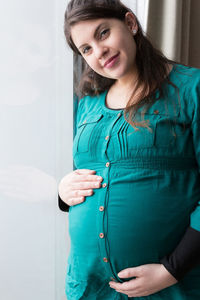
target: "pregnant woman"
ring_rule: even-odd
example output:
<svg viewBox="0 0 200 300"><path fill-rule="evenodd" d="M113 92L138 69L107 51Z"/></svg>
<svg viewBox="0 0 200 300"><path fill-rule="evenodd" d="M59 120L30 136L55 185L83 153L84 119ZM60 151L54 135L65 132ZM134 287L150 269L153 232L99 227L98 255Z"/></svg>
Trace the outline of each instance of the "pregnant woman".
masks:
<svg viewBox="0 0 200 300"><path fill-rule="evenodd" d="M69 213L69 230L71 245L66 274L66 294L68 300L86 299L91 300L124 300L128 299L169 300L200 300L200 70L179 64L168 59L152 45L144 34L135 14L119 0L70 0L65 15L65 34L67 42L74 52L80 54L85 66L79 88L81 94L76 117L76 133L73 145L73 157L76 170L63 177L58 186L60 209Z"/></svg>

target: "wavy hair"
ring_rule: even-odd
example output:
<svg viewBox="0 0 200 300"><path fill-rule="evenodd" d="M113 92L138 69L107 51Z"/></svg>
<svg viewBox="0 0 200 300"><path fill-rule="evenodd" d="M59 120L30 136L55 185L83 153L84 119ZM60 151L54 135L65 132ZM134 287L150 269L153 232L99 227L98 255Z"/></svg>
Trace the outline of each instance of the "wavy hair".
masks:
<svg viewBox="0 0 200 300"><path fill-rule="evenodd" d="M90 20L101 18L114 18L124 22L126 13L130 12L134 14L138 27L137 34L133 36L136 44L136 63L138 71L138 76L136 86L133 91L124 111L124 116L127 122L131 124L137 130L136 126L145 127L149 127L147 121L137 122L134 118L138 109L143 106L145 107L144 111L146 111L155 101L164 96L165 92L164 86L168 83L177 88L169 79L167 64L173 64L173 66L176 62L169 59L160 51L153 46L149 38L145 35L137 18L131 9L127 7L119 0L71 0L68 4L67 8L65 12L64 30L66 41L75 54L75 58L81 59L82 74L76 92L79 97L82 97L86 95L98 95L108 89L114 84L116 80L104 77L98 74L92 69L88 65L83 58L80 52L75 45L71 36L71 27L81 21ZM139 99L136 103L133 100L136 92L139 92ZM159 96L155 99L155 93L157 90Z"/></svg>

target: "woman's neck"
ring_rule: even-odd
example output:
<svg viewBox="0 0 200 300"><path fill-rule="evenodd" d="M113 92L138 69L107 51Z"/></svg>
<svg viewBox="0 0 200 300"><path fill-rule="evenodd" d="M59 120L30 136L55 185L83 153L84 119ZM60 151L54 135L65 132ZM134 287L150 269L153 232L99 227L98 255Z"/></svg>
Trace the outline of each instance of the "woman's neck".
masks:
<svg viewBox="0 0 200 300"><path fill-rule="evenodd" d="M126 77L126 79L124 78L120 80L118 80L111 86L107 95L107 106L113 108L127 107L126 106L130 98L132 99L131 102L132 104L137 102L140 98L140 94L142 91L143 87L142 85L134 92L137 82L137 78L138 74L136 72L135 75L131 72L131 78ZM169 64L167 66L167 73L168 75L171 71L173 67L173 65ZM147 88L146 92L146 96L149 92Z"/></svg>

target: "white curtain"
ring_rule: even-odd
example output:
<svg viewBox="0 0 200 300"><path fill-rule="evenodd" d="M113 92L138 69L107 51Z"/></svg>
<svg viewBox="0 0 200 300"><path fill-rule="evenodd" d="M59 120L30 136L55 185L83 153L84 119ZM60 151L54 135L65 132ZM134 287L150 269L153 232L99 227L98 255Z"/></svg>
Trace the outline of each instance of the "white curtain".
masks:
<svg viewBox="0 0 200 300"><path fill-rule="evenodd" d="M0 231L1 240L0 245L0 300L65 300L64 284L65 268L67 254L67 216L59 211L57 205L57 183L61 177L72 169L72 135L73 113L72 109L73 87L73 78L72 53L66 48L63 32L63 23L66 0L36 0L32 1L20 0L12 0L8 1L1 1L0 18L0 34L1 38L0 57L0 80L1 84L0 95L0 135L1 139L0 156L0 218L1 222Z"/></svg>

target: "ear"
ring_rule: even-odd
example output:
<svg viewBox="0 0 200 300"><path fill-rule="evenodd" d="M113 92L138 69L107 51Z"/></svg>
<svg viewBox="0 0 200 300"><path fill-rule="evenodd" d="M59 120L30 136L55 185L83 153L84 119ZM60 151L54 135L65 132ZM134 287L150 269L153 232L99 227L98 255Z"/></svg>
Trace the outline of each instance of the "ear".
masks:
<svg viewBox="0 0 200 300"><path fill-rule="evenodd" d="M136 18L134 14L130 12L127 12L125 16L125 23L132 34L134 29L135 31L136 29L136 33L138 30L138 26Z"/></svg>

